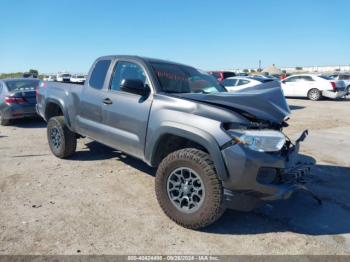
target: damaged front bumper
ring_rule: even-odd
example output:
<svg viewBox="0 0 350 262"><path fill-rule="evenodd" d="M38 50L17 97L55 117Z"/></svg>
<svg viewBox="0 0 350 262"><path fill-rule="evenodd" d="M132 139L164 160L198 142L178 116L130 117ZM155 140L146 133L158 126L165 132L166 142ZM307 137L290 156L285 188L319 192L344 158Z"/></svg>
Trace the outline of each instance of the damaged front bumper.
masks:
<svg viewBox="0 0 350 262"><path fill-rule="evenodd" d="M296 191L306 191L312 194L316 198L305 186L305 180L310 172L310 167L313 161L306 161L300 158L299 152L300 144L308 134L306 129L293 145L289 140L282 151L277 153L269 153L253 151L241 145L233 145L221 151L229 174L229 178L223 181L225 206L228 208L245 211L251 210L263 202L283 199L287 199Z"/></svg>

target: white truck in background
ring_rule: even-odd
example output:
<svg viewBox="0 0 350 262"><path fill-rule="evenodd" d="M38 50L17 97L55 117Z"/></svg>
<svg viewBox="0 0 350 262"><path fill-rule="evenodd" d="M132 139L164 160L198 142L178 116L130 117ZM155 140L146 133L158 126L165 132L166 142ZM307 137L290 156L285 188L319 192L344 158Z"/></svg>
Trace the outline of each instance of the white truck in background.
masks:
<svg viewBox="0 0 350 262"><path fill-rule="evenodd" d="M84 84L86 80L86 76L82 74L75 74L71 76L70 81L70 82L75 83Z"/></svg>
<svg viewBox="0 0 350 262"><path fill-rule="evenodd" d="M56 81L59 82L70 82L71 78L71 74L67 73L58 73L56 76Z"/></svg>

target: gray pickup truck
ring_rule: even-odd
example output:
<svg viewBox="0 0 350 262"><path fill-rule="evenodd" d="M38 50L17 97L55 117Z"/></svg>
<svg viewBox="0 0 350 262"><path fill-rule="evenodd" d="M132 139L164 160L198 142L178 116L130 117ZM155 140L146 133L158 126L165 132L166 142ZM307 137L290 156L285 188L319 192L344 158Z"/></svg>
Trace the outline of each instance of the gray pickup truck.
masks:
<svg viewBox="0 0 350 262"><path fill-rule="evenodd" d="M50 148L53 154L60 158L67 158L75 152L78 137L87 137L124 152L143 161L153 167L157 167L155 186L157 199L164 212L173 220L184 227L196 229L207 226L219 218L226 208L248 211L260 204L269 201L289 198L294 191L306 189L300 178L307 173L308 167L296 165L300 141L306 137L306 131L294 144L282 132L290 111L278 82L273 81L237 93L229 93L211 76L205 72L189 66L162 60L131 56L106 56L97 59L92 66L85 84L81 85L42 82L37 91L37 112L48 122L47 135Z"/></svg>

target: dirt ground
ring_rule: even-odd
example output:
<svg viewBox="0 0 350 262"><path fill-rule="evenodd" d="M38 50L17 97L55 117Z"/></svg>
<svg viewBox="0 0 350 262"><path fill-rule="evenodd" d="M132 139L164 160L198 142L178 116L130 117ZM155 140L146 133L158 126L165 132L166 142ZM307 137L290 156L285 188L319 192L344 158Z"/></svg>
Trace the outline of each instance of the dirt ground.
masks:
<svg viewBox="0 0 350 262"><path fill-rule="evenodd" d="M77 152L70 160L60 160L51 154L47 143L45 123L39 120L15 121L12 126L0 127L0 254L218 254L350 254L350 116L350 101L324 101L314 102L294 99L288 101L292 110L290 126L284 131L293 138L305 128L309 128L310 134L302 152L317 159L317 163L312 169L312 175L309 180L310 187L323 201L323 205L318 205L308 194L298 193L289 200L267 204L249 213L229 211L217 222L204 230L194 231L177 226L164 215L157 203L154 191L154 171L140 161L87 139L79 140Z"/></svg>

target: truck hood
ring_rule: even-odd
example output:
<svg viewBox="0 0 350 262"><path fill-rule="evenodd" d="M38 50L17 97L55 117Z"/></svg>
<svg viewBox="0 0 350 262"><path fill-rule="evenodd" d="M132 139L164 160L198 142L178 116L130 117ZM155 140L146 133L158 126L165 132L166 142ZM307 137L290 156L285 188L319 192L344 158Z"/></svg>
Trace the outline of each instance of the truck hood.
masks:
<svg viewBox="0 0 350 262"><path fill-rule="evenodd" d="M186 99L192 100L230 109L234 111L239 111L243 113L245 112L257 119L267 121L274 123L281 124L290 113L289 107L286 101L282 90L279 83L277 81L273 81L237 91L232 93L226 92L211 94L183 93L174 95L174 96Z"/></svg>

